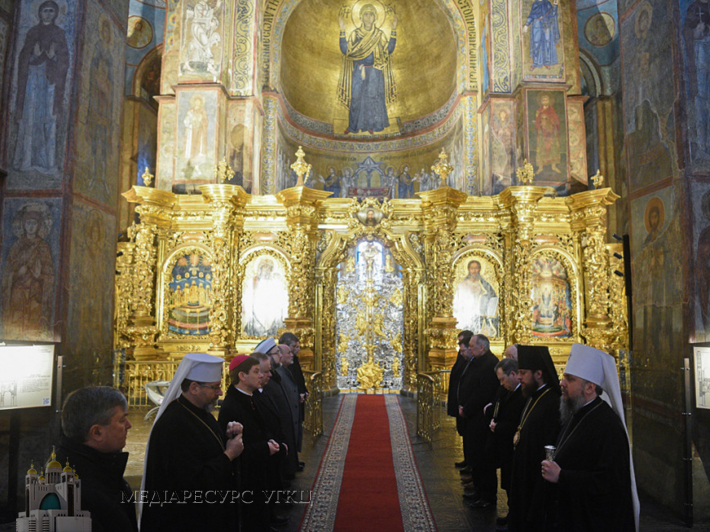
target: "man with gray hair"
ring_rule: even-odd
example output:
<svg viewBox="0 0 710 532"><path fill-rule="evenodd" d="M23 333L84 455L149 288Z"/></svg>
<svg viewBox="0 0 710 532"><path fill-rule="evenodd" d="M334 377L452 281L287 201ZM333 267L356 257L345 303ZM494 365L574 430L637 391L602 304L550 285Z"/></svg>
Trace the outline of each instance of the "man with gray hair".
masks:
<svg viewBox="0 0 710 532"><path fill-rule="evenodd" d="M130 487L123 477L129 454L122 451L126 444L127 431L132 427L128 417L126 399L120 391L110 387L92 386L73 391L66 399L63 406L61 418L62 431L57 456L60 463L66 463L75 468L83 483L82 508L91 512L92 529L96 531L137 532L137 520Z"/></svg>
<svg viewBox="0 0 710 532"><path fill-rule="evenodd" d="M547 517L548 530L563 531L589 531L606 530L632 532L638 529L638 500L615 360L609 354L585 345L573 344L561 383L562 393L560 408L563 428L557 440L554 455L541 462L542 477L558 489L550 490L552 505Z"/></svg>

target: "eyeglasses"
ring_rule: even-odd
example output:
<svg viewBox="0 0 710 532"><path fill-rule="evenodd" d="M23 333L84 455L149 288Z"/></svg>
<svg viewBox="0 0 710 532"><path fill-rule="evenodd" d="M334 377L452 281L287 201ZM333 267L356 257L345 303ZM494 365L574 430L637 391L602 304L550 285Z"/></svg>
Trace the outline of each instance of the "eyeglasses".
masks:
<svg viewBox="0 0 710 532"><path fill-rule="evenodd" d="M215 385L211 385L203 383L199 383L200 386L212 389L214 391L218 391L222 389L222 385L221 384Z"/></svg>

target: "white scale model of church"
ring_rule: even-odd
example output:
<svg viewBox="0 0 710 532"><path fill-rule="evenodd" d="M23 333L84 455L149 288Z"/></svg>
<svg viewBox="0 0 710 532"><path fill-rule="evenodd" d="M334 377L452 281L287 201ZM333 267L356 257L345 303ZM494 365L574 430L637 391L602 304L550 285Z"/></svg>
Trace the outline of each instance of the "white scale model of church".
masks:
<svg viewBox="0 0 710 532"><path fill-rule="evenodd" d="M16 532L91 532L91 523L90 512L81 510L81 482L77 474L68 464L63 469L60 463L56 461L56 455L54 449L44 471L37 473L32 464L25 478L25 511L19 513L16 523Z"/></svg>

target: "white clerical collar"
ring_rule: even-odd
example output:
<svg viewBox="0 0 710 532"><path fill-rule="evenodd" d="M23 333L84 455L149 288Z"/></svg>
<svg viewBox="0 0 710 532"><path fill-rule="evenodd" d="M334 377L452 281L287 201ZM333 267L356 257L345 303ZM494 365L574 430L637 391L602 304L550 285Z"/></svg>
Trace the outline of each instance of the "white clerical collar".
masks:
<svg viewBox="0 0 710 532"><path fill-rule="evenodd" d="M544 384L540 386L537 390L538 391L539 391L544 388L547 384L545 382Z"/></svg>
<svg viewBox="0 0 710 532"><path fill-rule="evenodd" d="M521 385L519 382L518 384L514 390L512 391L515 392Z"/></svg>
<svg viewBox="0 0 710 532"><path fill-rule="evenodd" d="M240 392L243 394L251 397L253 394L247 392L239 388L235 385L235 388Z"/></svg>

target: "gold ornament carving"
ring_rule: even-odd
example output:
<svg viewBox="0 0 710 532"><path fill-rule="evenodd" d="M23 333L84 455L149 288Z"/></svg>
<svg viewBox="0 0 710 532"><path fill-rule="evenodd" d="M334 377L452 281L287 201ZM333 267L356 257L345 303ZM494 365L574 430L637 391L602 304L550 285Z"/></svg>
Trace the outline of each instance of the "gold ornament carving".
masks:
<svg viewBox="0 0 710 532"><path fill-rule="evenodd" d="M535 173L533 165L526 160L525 158L523 166L516 170L516 176L519 182L523 185L532 185Z"/></svg>
<svg viewBox="0 0 710 532"><path fill-rule="evenodd" d="M297 151L295 154L297 158L296 162L291 165L291 169L296 173L297 179L296 186L303 186L307 183L308 176L311 170L311 165L306 163L304 159L305 153L300 145Z"/></svg>
<svg viewBox="0 0 710 532"><path fill-rule="evenodd" d="M448 157L443 147L438 157L438 161L436 164L431 166L431 170L438 175L440 179L439 187L446 186L449 174L454 170L453 166L447 162Z"/></svg>

